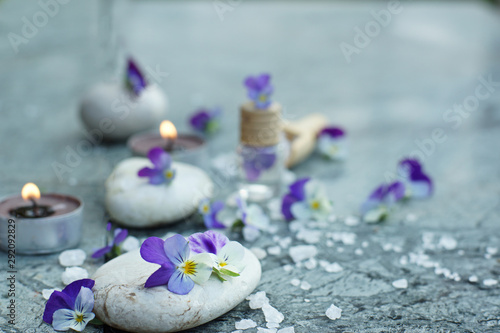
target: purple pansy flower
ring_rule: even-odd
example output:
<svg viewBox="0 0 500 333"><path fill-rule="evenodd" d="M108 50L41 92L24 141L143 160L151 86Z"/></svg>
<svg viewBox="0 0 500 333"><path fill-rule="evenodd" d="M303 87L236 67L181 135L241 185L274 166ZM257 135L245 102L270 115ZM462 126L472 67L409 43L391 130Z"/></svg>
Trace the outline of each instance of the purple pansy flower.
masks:
<svg viewBox="0 0 500 333"><path fill-rule="evenodd" d="M133 60L129 57L128 62L126 77L126 84L127 88L131 91L138 97L145 88L146 88L147 84L146 80L144 76L141 72L138 67Z"/></svg>
<svg viewBox="0 0 500 333"><path fill-rule="evenodd" d="M175 177L176 170L171 168L171 162L172 164L171 156L160 147L153 147L148 153L148 157L155 167L152 168L146 167L138 171L138 177L149 177L149 183L155 185L166 183L166 184L170 184Z"/></svg>
<svg viewBox="0 0 500 333"><path fill-rule="evenodd" d="M128 231L125 229L117 228L114 232L114 236L112 241L106 246L102 248L97 250L92 254L92 258L98 258L103 256L111 252L113 258L121 255L121 248L120 244L126 239L128 235ZM111 231L111 223L107 223L107 231Z"/></svg>
<svg viewBox="0 0 500 333"><path fill-rule="evenodd" d="M253 241L257 239L260 235L260 231L266 231L269 227L270 220L261 207L255 204L247 205L246 201L240 197L237 197L236 200L238 207L238 213L240 220L239 220L243 225L243 235L246 241Z"/></svg>
<svg viewBox="0 0 500 333"><path fill-rule="evenodd" d="M248 90L248 97L254 102L257 109L266 109L271 103L270 96L273 91L273 87L270 83L270 74L262 74L259 76L254 77L250 76L245 79L244 84Z"/></svg>
<svg viewBox="0 0 500 333"><path fill-rule="evenodd" d="M229 241L226 236L214 231L210 230L203 233L195 233L188 238L191 250L195 253L209 253L212 257L214 261L214 271L221 280L226 280L222 277L230 276L234 277L239 275L239 274L244 268L243 260L245 253L243 246L239 243L234 241Z"/></svg>
<svg viewBox="0 0 500 333"><path fill-rule="evenodd" d="M199 213L203 215L204 223L207 229L223 229L227 227L220 221L217 218L218 213L224 208L224 203L221 201L216 201L211 205L209 199L204 199L200 202L199 209Z"/></svg>
<svg viewBox="0 0 500 333"><path fill-rule="evenodd" d="M242 148L241 154L243 161L243 168L245 172L245 176L247 180L252 181L258 180L262 172L268 170L273 167L277 159L276 153L274 147L253 147L247 146Z"/></svg>
<svg viewBox="0 0 500 333"><path fill-rule="evenodd" d="M310 181L310 178L302 178L291 184L289 188L290 192L283 197L282 204L282 213L286 220L298 219L303 220L313 219L320 220L326 218L331 213L332 207L332 202L327 197L324 188L318 183L314 181Z"/></svg>
<svg viewBox="0 0 500 333"><path fill-rule="evenodd" d="M405 196L405 187L403 183L399 181L397 181L390 184L383 184L376 188L362 205L361 212L365 221L371 223L378 222L386 218L391 207Z"/></svg>
<svg viewBox="0 0 500 333"><path fill-rule="evenodd" d="M347 150L345 137L345 133L343 129L336 127L327 127L322 130L318 135L317 140L317 148L320 154L330 159L344 159L347 154Z"/></svg>
<svg viewBox="0 0 500 333"><path fill-rule="evenodd" d="M92 288L95 282L90 279L83 279L72 282L61 291L54 291L47 302L45 308L43 316L43 321L52 325L55 330L60 331L66 331L70 329L77 331L82 331L86 326L96 315L92 312L94 305L94 298Z"/></svg>
<svg viewBox="0 0 500 333"><path fill-rule="evenodd" d="M433 192L433 183L431 179L428 175L424 173L423 168L419 161L415 159L408 159L410 158L401 160L398 166L398 173L403 180L407 186L407 195L416 198L425 198L431 196Z"/></svg>
<svg viewBox="0 0 500 333"><path fill-rule="evenodd" d="M219 120L222 112L220 108L215 108L212 110L202 108L190 117L189 123L193 129L204 134L213 134L218 131L219 127Z"/></svg>
<svg viewBox="0 0 500 333"><path fill-rule="evenodd" d="M145 283L145 287L149 288L167 284L167 289L172 292L177 294L184 295L190 292L193 288L195 283L202 284L208 280L212 272L213 260L211 256L207 253L200 253L190 257L190 248L187 240L182 236L178 234L165 240L155 237L151 237L145 240L141 247L140 252L142 258L146 261L162 266L150 276Z"/></svg>

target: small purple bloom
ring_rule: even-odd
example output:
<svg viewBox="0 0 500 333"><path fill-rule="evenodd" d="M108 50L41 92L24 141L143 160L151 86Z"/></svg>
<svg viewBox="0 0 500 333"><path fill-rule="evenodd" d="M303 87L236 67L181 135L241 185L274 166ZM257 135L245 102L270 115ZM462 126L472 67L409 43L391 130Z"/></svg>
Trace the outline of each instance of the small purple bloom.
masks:
<svg viewBox="0 0 500 333"><path fill-rule="evenodd" d="M345 133L343 129L336 127L327 127L322 130L318 135L317 140L317 148L320 154L327 158L332 159L344 159L347 154L347 150L345 137Z"/></svg>
<svg viewBox="0 0 500 333"><path fill-rule="evenodd" d="M117 256L121 254L121 250L120 245L127 237L128 235L128 231L129 230L118 228L114 230L114 237L112 241L106 246L102 248L97 250L92 254L92 258L98 258L103 256L111 252L112 252ZM108 223L107 227L107 231L111 231L111 223Z"/></svg>
<svg viewBox="0 0 500 333"><path fill-rule="evenodd" d="M364 217L369 216L369 222L377 222L383 219L388 213L388 208L405 197L405 187L403 183L399 181L397 181L390 184L383 184L376 188L362 205L361 208L361 212Z"/></svg>
<svg viewBox="0 0 500 333"><path fill-rule="evenodd" d="M421 164L418 160L408 158L401 161L398 166L398 171L399 175L403 178L403 180L407 185L409 189L409 196L416 198L425 198L431 196L433 192L433 184L432 180L428 175L424 173L423 168Z"/></svg>
<svg viewBox="0 0 500 333"><path fill-rule="evenodd" d="M141 72L138 67L130 57L128 60L128 64L126 76L126 84L127 88L131 91L138 97L146 87L147 83L144 76Z"/></svg>
<svg viewBox="0 0 500 333"><path fill-rule="evenodd" d="M220 108L216 108L212 110L202 108L204 109L199 110L191 116L189 123L193 129L204 134L214 134L219 128L219 119L222 112Z"/></svg>
<svg viewBox="0 0 500 333"><path fill-rule="evenodd" d="M291 207L294 203L305 200L305 184L311 179L308 177L304 178L298 180L289 186L289 192L283 197L281 210L283 215L285 219L289 221L295 219L291 211Z"/></svg>
<svg viewBox="0 0 500 333"><path fill-rule="evenodd" d="M184 295L190 292L193 288L195 283L202 284L208 280L212 272L213 261L208 253L200 253L190 258L190 249L188 241L182 236L178 234L165 240L155 237L148 238L142 245L140 251L141 257L146 261L160 265L160 268L151 275L145 283L145 287L149 288L163 285L167 285L167 289L172 292L177 294Z"/></svg>
<svg viewBox="0 0 500 333"><path fill-rule="evenodd" d="M274 147L253 147L247 146L242 148L241 154L243 161L243 168L245 172L246 179L250 181L254 181L258 180L262 172L268 170L273 167L277 159L276 153Z"/></svg>
<svg viewBox="0 0 500 333"><path fill-rule="evenodd" d="M149 183L155 185L164 184L162 183L170 184L175 177L175 170L171 168L171 162L172 164L171 156L160 147L154 147L148 152L148 157L153 164L153 168L146 167L138 171L138 177L149 177Z"/></svg>
<svg viewBox="0 0 500 333"><path fill-rule="evenodd" d="M270 96L273 91L273 87L270 83L270 74L262 74L254 77L250 76L245 79L244 84L248 91L248 96L255 104L256 108L261 109L266 109L271 103Z"/></svg>
<svg viewBox="0 0 500 333"><path fill-rule="evenodd" d="M85 327L95 316L92 312L94 304L94 299L92 289L95 282L90 279L83 279L72 282L61 291L54 291L47 302L45 308L43 316L43 321L52 325L55 330L60 331L65 331L71 329L78 331L82 331Z"/></svg>
<svg viewBox="0 0 500 333"><path fill-rule="evenodd" d="M224 203L221 201L216 201L211 205L209 199L204 199L200 202L199 211L202 215L204 220L204 223L207 229L223 229L227 227L219 220L217 218L218 213L224 208Z"/></svg>
<svg viewBox="0 0 500 333"><path fill-rule="evenodd" d="M328 136L328 137L337 139L345 136L345 134L344 130L338 127L326 127L319 132L318 137L324 136Z"/></svg>
<svg viewBox="0 0 500 333"><path fill-rule="evenodd" d="M192 235L188 238L190 248L192 252L197 253L211 253L217 255L219 250L221 250L228 242L229 244L229 239L224 235L220 233L215 231L210 230L203 233L196 233Z"/></svg>

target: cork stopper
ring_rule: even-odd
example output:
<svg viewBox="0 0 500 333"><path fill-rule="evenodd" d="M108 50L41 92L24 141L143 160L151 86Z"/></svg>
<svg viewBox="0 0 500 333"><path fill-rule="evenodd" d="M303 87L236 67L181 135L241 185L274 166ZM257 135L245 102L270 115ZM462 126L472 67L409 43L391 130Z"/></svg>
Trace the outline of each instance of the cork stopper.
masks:
<svg viewBox="0 0 500 333"><path fill-rule="evenodd" d="M256 109L253 102L245 102L240 109L240 141L242 144L256 147L266 147L275 145L279 143L282 131L283 123L281 117L281 112L282 106L278 103L274 102L265 110Z"/></svg>

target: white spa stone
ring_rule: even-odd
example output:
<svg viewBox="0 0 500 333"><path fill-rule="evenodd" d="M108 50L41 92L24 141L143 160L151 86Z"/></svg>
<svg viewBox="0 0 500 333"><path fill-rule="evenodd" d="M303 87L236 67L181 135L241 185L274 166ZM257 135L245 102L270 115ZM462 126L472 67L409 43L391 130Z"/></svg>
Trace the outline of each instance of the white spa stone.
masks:
<svg viewBox="0 0 500 333"><path fill-rule="evenodd" d="M152 163L146 158L137 157L124 160L118 164L106 181L105 185L106 191L105 202L107 210L113 220L127 227L150 227L168 224L178 221L190 215L197 210L201 199L211 197L213 190L213 183L206 173L197 167L185 163L173 162L172 168L176 170L176 175L171 184L150 185L147 177L138 177L137 172L144 167L152 167Z"/></svg>
<svg viewBox="0 0 500 333"><path fill-rule="evenodd" d="M130 332L144 333L149 332L161 333L166 332L175 332L198 326L217 318L235 307L254 291L260 281L261 273L260 263L250 250L246 249L244 259L245 267L240 276L221 283L214 275L202 286L195 284L194 288L186 295L177 295L167 290L166 286L160 286L152 288L144 288L144 284L149 276L158 269L159 265L146 262L142 259L138 250L124 254L110 261L99 268L92 278L96 281L93 290L95 296L94 311L99 319L110 326Z"/></svg>
<svg viewBox="0 0 500 333"><path fill-rule="evenodd" d="M165 119L168 106L168 101L166 96L156 84L149 84L138 97L125 89L123 84L100 83L96 85L89 90L81 101L80 114L83 123L89 132L94 133L99 132L107 140L124 140L133 134L153 128L158 125L161 120Z"/></svg>

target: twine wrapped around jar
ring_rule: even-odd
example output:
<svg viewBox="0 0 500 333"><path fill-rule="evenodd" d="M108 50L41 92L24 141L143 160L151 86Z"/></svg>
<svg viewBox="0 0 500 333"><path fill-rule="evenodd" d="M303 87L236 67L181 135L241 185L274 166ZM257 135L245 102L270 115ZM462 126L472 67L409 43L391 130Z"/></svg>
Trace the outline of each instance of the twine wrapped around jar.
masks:
<svg viewBox="0 0 500 333"><path fill-rule="evenodd" d="M282 108L279 103L274 102L265 110L256 109L253 102L245 102L240 109L240 142L245 145L256 147L266 147L276 145L280 142L283 126L283 122L281 118L281 112Z"/></svg>

